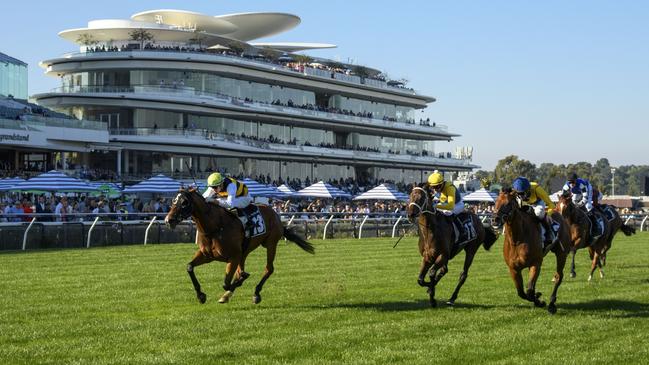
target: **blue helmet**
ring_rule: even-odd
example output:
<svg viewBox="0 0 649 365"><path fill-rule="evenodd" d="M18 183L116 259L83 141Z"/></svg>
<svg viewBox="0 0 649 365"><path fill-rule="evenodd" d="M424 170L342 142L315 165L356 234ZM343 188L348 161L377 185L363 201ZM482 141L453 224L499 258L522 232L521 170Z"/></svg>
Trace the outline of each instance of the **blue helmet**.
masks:
<svg viewBox="0 0 649 365"><path fill-rule="evenodd" d="M512 189L517 192L525 192L529 190L530 186L530 182L527 178L523 177L518 177L513 181L512 185Z"/></svg>

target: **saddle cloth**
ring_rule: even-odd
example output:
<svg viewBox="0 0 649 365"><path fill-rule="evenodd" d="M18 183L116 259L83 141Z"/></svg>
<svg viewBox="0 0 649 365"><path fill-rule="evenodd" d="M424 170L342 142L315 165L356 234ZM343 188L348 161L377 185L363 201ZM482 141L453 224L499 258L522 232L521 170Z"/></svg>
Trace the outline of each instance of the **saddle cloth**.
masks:
<svg viewBox="0 0 649 365"><path fill-rule="evenodd" d="M561 223L559 221L555 220L550 217L550 226L552 230L553 236L555 238L556 238L559 232L560 227ZM541 242L545 242L545 229L541 223L539 223L541 235Z"/></svg>
<svg viewBox="0 0 649 365"><path fill-rule="evenodd" d="M452 223L454 230L454 242L452 246L451 252L451 256L453 256L459 252L465 247L467 243L473 240L477 237L477 232L470 214L466 212L462 212L457 215L453 219Z"/></svg>
<svg viewBox="0 0 649 365"><path fill-rule="evenodd" d="M601 205L603 211L606 217L609 222L615 219L616 217L616 213L614 207L613 207L609 205Z"/></svg>
<svg viewBox="0 0 649 365"><path fill-rule="evenodd" d="M588 216L590 224L590 244L594 244L594 238L602 235L605 229L605 225L604 218L598 215L590 213Z"/></svg>
<svg viewBox="0 0 649 365"><path fill-rule="evenodd" d="M236 208L229 211L239 218L243 226L244 231L249 228L248 237L252 238L266 233L266 228L263 216L262 216L258 206L254 204L251 204L246 207L242 209L243 216L238 216Z"/></svg>

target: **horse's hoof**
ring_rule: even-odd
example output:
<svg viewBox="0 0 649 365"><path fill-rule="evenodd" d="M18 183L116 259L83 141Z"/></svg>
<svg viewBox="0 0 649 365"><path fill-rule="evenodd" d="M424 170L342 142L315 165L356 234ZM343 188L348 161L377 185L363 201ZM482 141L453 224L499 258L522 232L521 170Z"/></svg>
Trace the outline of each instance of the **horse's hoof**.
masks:
<svg viewBox="0 0 649 365"><path fill-rule="evenodd" d="M203 304L206 302L206 298L207 298L206 294L201 292L197 294L197 297L200 303Z"/></svg>
<svg viewBox="0 0 649 365"><path fill-rule="evenodd" d="M218 302L222 304L228 303L230 299L233 294L233 292L231 291L226 291L219 300Z"/></svg>
<svg viewBox="0 0 649 365"><path fill-rule="evenodd" d="M446 302L446 305L450 307L453 307L455 304L455 302L451 300L450 300Z"/></svg>
<svg viewBox="0 0 649 365"><path fill-rule="evenodd" d="M604 272L602 271L600 271L600 278L603 279L604 277Z"/></svg>
<svg viewBox="0 0 649 365"><path fill-rule="evenodd" d="M570 274L570 278L575 278L576 276L576 272L571 272Z"/></svg>
<svg viewBox="0 0 649 365"><path fill-rule="evenodd" d="M541 292L537 292L536 291L535 296L537 299L541 297L542 295L542 293Z"/></svg>
<svg viewBox="0 0 649 365"><path fill-rule="evenodd" d="M543 301L537 301L533 304L537 307L540 308L544 308L546 305L547 304Z"/></svg>
<svg viewBox="0 0 649 365"><path fill-rule="evenodd" d="M253 295L252 302L254 304L258 304L260 303L262 299L260 295Z"/></svg>
<svg viewBox="0 0 649 365"><path fill-rule="evenodd" d="M588 280L588 282L591 282L592 280L592 275L589 275Z"/></svg>
<svg viewBox="0 0 649 365"><path fill-rule="evenodd" d="M431 307L436 308L437 306L437 301L433 298L431 297L429 301L430 301L430 303Z"/></svg>
<svg viewBox="0 0 649 365"><path fill-rule="evenodd" d="M551 314L555 314L557 312L557 308L555 304L554 303L550 303L548 307L548 312Z"/></svg>

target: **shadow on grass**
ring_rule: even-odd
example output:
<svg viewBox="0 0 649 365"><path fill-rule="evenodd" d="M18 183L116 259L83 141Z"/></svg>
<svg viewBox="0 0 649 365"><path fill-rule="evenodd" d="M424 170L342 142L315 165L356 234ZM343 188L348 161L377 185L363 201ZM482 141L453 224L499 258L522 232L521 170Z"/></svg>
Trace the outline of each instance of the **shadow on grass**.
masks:
<svg viewBox="0 0 649 365"><path fill-rule="evenodd" d="M608 299L599 299L591 301L572 303L562 303L557 305L564 310L577 310L589 312L593 314L605 315L609 317L626 318L631 318L635 317L640 318L644 318L649 317L649 303L642 303L628 300Z"/></svg>
<svg viewBox="0 0 649 365"><path fill-rule="evenodd" d="M429 301L421 299L423 300L407 301L395 301L385 302L363 303L335 303L318 306L309 306L309 308L324 309L340 308L368 310L386 312L401 312L406 311L433 310L461 308L472 309L487 309L494 308L494 305L489 305L466 303L461 303L457 302L453 307L447 306L444 301L440 300L437 301L437 308L431 308Z"/></svg>

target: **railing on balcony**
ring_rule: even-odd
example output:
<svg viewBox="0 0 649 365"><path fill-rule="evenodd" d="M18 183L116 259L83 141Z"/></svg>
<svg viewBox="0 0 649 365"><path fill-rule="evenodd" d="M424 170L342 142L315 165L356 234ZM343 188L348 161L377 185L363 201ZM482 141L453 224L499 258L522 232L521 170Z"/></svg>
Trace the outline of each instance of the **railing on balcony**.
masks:
<svg viewBox="0 0 649 365"><path fill-rule="evenodd" d="M180 53L189 55L193 58L200 60L220 59L229 61L237 64L250 65L261 67L274 71L281 70L311 76L315 76L321 78L332 79L356 85L363 85L374 88L385 89L411 95L419 94L413 89L391 85L382 80L367 78L363 78L353 75L348 75L344 73L320 69L305 66L297 68L293 68L280 64L257 59L244 58L236 55L207 53L196 50L185 49L184 51L155 49L149 50L144 50L125 50L93 52L73 52L62 55L66 58L89 57L110 57L118 58L127 55L130 57L140 57L155 56L160 57L172 55Z"/></svg>
<svg viewBox="0 0 649 365"><path fill-rule="evenodd" d="M447 163L457 166L470 166L471 160L448 158L443 158L432 156L421 156L405 154L394 154L382 152L372 152L349 149L340 149L315 146L293 145L289 144L275 143L250 139L244 137L220 134L204 129L178 129L142 128L129 128L127 129L109 129L110 136L124 136L175 137L193 139L203 141L216 141L232 143L248 147L258 148L275 151L279 153L287 153L292 154L301 152L305 154L346 158L351 158L355 156L360 156L378 160L390 160L396 162L423 162L433 164L442 164Z"/></svg>
<svg viewBox="0 0 649 365"><path fill-rule="evenodd" d="M309 116L322 119L347 121L367 124L378 125L389 128L397 124L400 129L405 129L424 132L433 132L444 135L449 135L448 127L444 125L423 126L403 121L393 121L317 110L299 107L292 107L254 101L248 101L218 93L213 93L196 90L192 87L178 86L137 85L133 86L66 86L52 89L52 93L118 93L123 94L130 93L179 98L187 98L196 103L197 98L213 102L227 104L245 108L253 108L258 111L277 112L301 116Z"/></svg>

